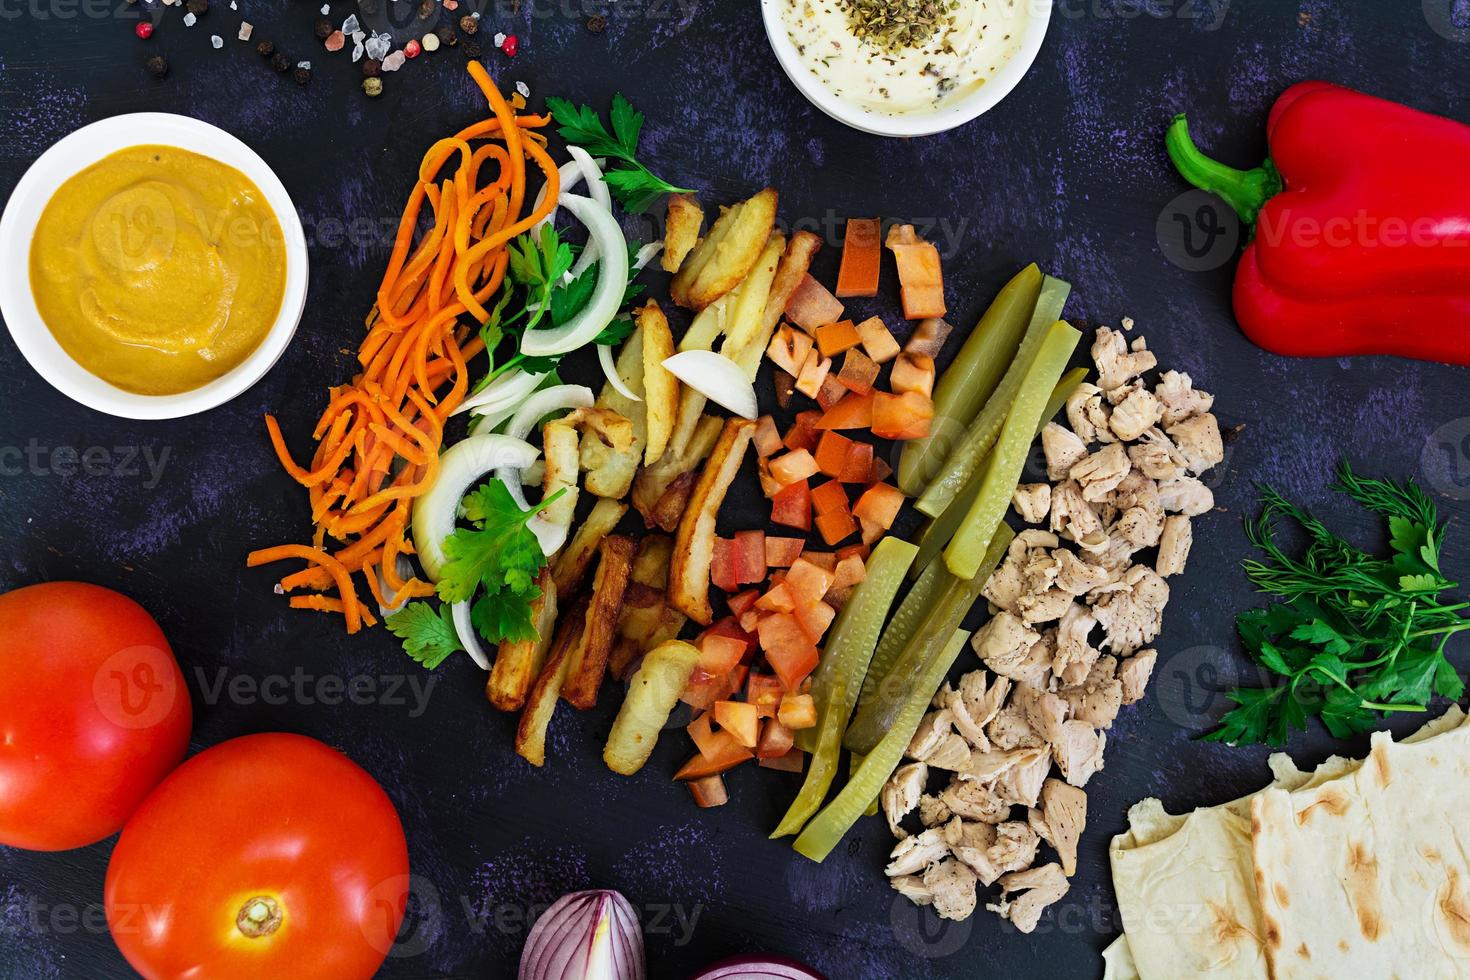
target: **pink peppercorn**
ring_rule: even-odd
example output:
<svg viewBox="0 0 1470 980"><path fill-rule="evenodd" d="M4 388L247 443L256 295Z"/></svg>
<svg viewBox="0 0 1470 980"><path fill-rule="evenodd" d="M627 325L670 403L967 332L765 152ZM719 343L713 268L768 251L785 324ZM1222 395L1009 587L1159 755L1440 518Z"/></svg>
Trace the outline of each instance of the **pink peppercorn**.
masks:
<svg viewBox="0 0 1470 980"><path fill-rule="evenodd" d="M513 34L507 36L501 46L501 49L506 56L511 57L515 57L518 51L518 37Z"/></svg>
<svg viewBox="0 0 1470 980"><path fill-rule="evenodd" d="M146 40L151 37L154 32L154 26L150 21L139 21L135 27L135 33L138 38Z"/></svg>
<svg viewBox="0 0 1470 980"><path fill-rule="evenodd" d="M404 48L404 52L407 58L411 59L417 57L421 52L421 44L416 40L409 40Z"/></svg>

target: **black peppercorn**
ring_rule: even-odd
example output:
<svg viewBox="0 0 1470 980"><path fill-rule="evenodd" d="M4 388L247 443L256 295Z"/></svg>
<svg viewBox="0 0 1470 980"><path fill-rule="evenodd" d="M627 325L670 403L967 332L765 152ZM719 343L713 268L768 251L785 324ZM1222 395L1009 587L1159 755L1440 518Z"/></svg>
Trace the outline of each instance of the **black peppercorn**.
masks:
<svg viewBox="0 0 1470 980"><path fill-rule="evenodd" d="M473 36L479 31L479 19L471 15L466 15L460 19L459 24L460 30L465 34L469 36Z"/></svg>
<svg viewBox="0 0 1470 980"><path fill-rule="evenodd" d="M169 65L166 59L161 55L155 55L147 60L146 65L147 71L155 78L161 79L167 75L169 71Z"/></svg>
<svg viewBox="0 0 1470 980"><path fill-rule="evenodd" d="M478 59L481 54L481 48L479 42L472 40L466 40L461 47L466 58L473 60Z"/></svg>
<svg viewBox="0 0 1470 980"><path fill-rule="evenodd" d="M428 20L435 13L437 6L434 0L420 0L418 7L418 18L421 20Z"/></svg>
<svg viewBox="0 0 1470 980"><path fill-rule="evenodd" d="M275 47L272 41L266 40L262 40L256 46L256 51L261 57L269 59L275 52Z"/></svg>
<svg viewBox="0 0 1470 980"><path fill-rule="evenodd" d="M279 73L283 73L289 70L292 66L292 60L283 52L278 51L273 56L270 63L273 69Z"/></svg>
<svg viewBox="0 0 1470 980"><path fill-rule="evenodd" d="M315 21L314 28L314 33L317 39L324 40L331 36L335 29L330 21L324 17L320 17Z"/></svg>
<svg viewBox="0 0 1470 980"><path fill-rule="evenodd" d="M362 61L362 72L364 76L370 78L379 77L381 74L381 64L377 59L367 58Z"/></svg>
<svg viewBox="0 0 1470 980"><path fill-rule="evenodd" d="M588 17L585 26L588 31L593 34L600 34L606 29L607 20L605 16L599 14Z"/></svg>
<svg viewBox="0 0 1470 980"><path fill-rule="evenodd" d="M437 28L436 33L443 47L455 47L458 43L459 39L453 28L448 25L444 25Z"/></svg>
<svg viewBox="0 0 1470 980"><path fill-rule="evenodd" d="M312 75L311 69L301 66L294 68L293 77L298 85L306 85L311 81Z"/></svg>
<svg viewBox="0 0 1470 980"><path fill-rule="evenodd" d="M186 10L197 17L201 17L208 13L209 7L209 0L187 0L186 5Z"/></svg>

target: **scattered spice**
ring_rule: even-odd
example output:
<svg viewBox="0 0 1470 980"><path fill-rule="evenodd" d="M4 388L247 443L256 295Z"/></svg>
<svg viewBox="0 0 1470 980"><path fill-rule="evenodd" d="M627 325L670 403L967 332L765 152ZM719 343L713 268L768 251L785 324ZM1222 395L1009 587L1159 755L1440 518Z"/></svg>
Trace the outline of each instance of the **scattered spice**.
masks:
<svg viewBox="0 0 1470 980"><path fill-rule="evenodd" d="M585 22L585 26L588 31L593 34L601 34L606 29L607 23L607 19L604 15L598 14L589 17Z"/></svg>
<svg viewBox="0 0 1470 980"><path fill-rule="evenodd" d="M435 9L435 5L434 0L420 0L418 7L418 16L420 20L428 20L433 16Z"/></svg>
<svg viewBox="0 0 1470 980"><path fill-rule="evenodd" d="M237 36L239 41L248 42L251 38L253 34L253 25L248 22L242 22Z"/></svg>
<svg viewBox="0 0 1470 980"><path fill-rule="evenodd" d="M201 17L207 14L209 9L209 0L187 0L185 6L187 11L197 17Z"/></svg>
<svg viewBox="0 0 1470 980"><path fill-rule="evenodd" d="M271 57L271 67L279 73L283 73L291 69L292 65L291 59L283 52L278 51Z"/></svg>
<svg viewBox="0 0 1470 980"><path fill-rule="evenodd" d="M314 24L314 33L318 40L326 40L333 33L335 29L331 23L324 17L319 17Z"/></svg>
<svg viewBox="0 0 1470 980"><path fill-rule="evenodd" d="M474 36L479 31L479 20L472 15L467 15L459 19L459 26L461 31L468 36Z"/></svg>
<svg viewBox="0 0 1470 980"><path fill-rule="evenodd" d="M138 38L146 40L150 38L154 31L154 27L152 23L148 21L139 21L135 27L135 33Z"/></svg>
<svg viewBox="0 0 1470 980"><path fill-rule="evenodd" d="M332 52L336 52L342 50L345 46L346 39L344 34L339 30L332 32L323 42L325 50Z"/></svg>
<svg viewBox="0 0 1470 980"><path fill-rule="evenodd" d="M481 54L481 45L476 41L468 38L462 46L464 55L470 60L474 60L479 58Z"/></svg>
<svg viewBox="0 0 1470 980"><path fill-rule="evenodd" d="M959 0L839 0L846 9L855 36L879 47L894 51L907 47L920 47L942 30L949 21L950 15L959 7Z"/></svg>
<svg viewBox="0 0 1470 980"><path fill-rule="evenodd" d="M422 49L420 43L415 40L410 40L404 47L403 52L406 57L410 59L418 57Z"/></svg>
<svg viewBox="0 0 1470 980"><path fill-rule="evenodd" d="M504 54L509 57L515 57L518 52L518 36L513 34L506 37L500 47Z"/></svg>
<svg viewBox="0 0 1470 980"><path fill-rule="evenodd" d="M362 69L363 75L367 78L377 78L381 73L381 62L376 59L369 58L362 61Z"/></svg>
<svg viewBox="0 0 1470 980"><path fill-rule="evenodd" d="M311 69L302 65L298 65L293 72L293 77L297 84L302 85L306 85L311 81L312 75Z"/></svg>
<svg viewBox="0 0 1470 980"><path fill-rule="evenodd" d="M438 28L435 33L439 40L442 46L454 48L459 42L459 37L449 25L443 25Z"/></svg>
<svg viewBox="0 0 1470 980"><path fill-rule="evenodd" d="M384 73L394 72L401 68L406 59L406 55L403 49L392 53L383 60L381 68Z"/></svg>
<svg viewBox="0 0 1470 980"><path fill-rule="evenodd" d="M146 65L147 70L154 78L163 79L169 72L169 65L166 59L161 55L154 55L147 60Z"/></svg>
<svg viewBox="0 0 1470 980"><path fill-rule="evenodd" d="M216 50L222 49L224 45L224 39L219 35L211 35L210 41L212 47Z"/></svg>
<svg viewBox="0 0 1470 980"><path fill-rule="evenodd" d="M380 78L375 76L364 79L362 86L363 90L367 96L376 98L383 92L383 85Z"/></svg>
<svg viewBox="0 0 1470 980"><path fill-rule="evenodd" d="M256 50L259 55L264 58L270 58L275 52L275 47L272 41L267 40L263 40L256 45Z"/></svg>
<svg viewBox="0 0 1470 980"><path fill-rule="evenodd" d="M422 45L423 50L431 53L439 49L441 43L439 37L436 33L431 32L423 36Z"/></svg>

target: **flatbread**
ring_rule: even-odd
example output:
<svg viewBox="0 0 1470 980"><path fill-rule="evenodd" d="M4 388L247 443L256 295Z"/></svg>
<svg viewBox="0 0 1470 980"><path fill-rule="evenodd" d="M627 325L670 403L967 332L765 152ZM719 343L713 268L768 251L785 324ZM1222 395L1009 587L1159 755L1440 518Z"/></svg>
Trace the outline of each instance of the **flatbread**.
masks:
<svg viewBox="0 0 1470 980"><path fill-rule="evenodd" d="M1254 980L1268 976L1266 925L1256 883L1250 810L1258 794L1181 815L1168 814L1156 798L1142 801L1129 810L1130 830L1114 839L1110 848L1115 890L1125 929L1126 952L1109 947L1108 977L1172 980L1183 976L1228 980ZM1304 793L1349 777L1363 765L1361 761L1332 757L1311 773L1304 772L1280 752L1269 760L1275 778L1266 792ZM1464 731L1465 712L1453 707L1404 742L1417 743L1450 730Z"/></svg>
<svg viewBox="0 0 1470 980"><path fill-rule="evenodd" d="M1394 743L1387 733L1375 733L1367 761L1344 778L1297 791L1269 789L1252 802L1254 866L1263 918L1265 949L1273 975L1280 980L1344 976L1442 978L1470 976L1470 823L1470 727L1464 726L1418 743Z"/></svg>

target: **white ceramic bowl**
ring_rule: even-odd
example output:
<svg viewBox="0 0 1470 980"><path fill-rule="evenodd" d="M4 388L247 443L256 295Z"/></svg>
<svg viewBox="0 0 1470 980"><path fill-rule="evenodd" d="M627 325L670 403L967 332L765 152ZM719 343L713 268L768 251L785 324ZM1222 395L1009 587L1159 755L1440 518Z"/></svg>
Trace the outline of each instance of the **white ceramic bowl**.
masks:
<svg viewBox="0 0 1470 980"><path fill-rule="evenodd" d="M76 401L107 414L133 419L165 419L195 414L223 404L249 388L271 368L292 339L304 308L308 281L308 256L299 216L283 184L261 158L243 142L219 128L188 117L161 113L136 113L109 118L81 128L49 147L21 178L0 220L0 311L14 341L33 368L52 386ZM134 146L156 144L176 147L212 158L242 172L260 189L281 226L287 255L286 279L280 312L260 346L232 370L200 388L172 395L146 395L125 391L88 372L64 351L40 316L29 283L29 257L32 239L43 210L60 186L81 170L118 151Z"/></svg>
<svg viewBox="0 0 1470 980"><path fill-rule="evenodd" d="M1054 0L1016 0L1029 6L1029 18L1016 55L978 89L933 111L890 116L867 112L835 95L803 62L785 26L780 8L789 0L760 0L766 34L781 66L789 78L810 102L832 118L860 131L880 136L905 137L925 136L950 130L970 122L997 104L1019 84L1036 58L1048 29Z"/></svg>

